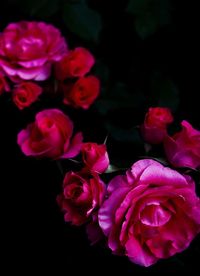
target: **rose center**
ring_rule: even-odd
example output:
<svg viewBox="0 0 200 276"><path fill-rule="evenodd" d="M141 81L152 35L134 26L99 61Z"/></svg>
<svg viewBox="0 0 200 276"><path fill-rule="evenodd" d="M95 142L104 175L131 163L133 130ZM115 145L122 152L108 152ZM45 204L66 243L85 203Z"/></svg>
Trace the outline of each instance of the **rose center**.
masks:
<svg viewBox="0 0 200 276"><path fill-rule="evenodd" d="M20 102L25 103L27 100L25 96L21 95L19 95L18 100L19 98Z"/></svg>
<svg viewBox="0 0 200 276"><path fill-rule="evenodd" d="M82 187L78 185L75 183L72 184L65 188L65 197L72 200L78 198L81 194L83 192Z"/></svg>
<svg viewBox="0 0 200 276"><path fill-rule="evenodd" d="M162 206L158 203L159 204L154 204L148 205L144 208L140 214L140 218L142 223L149 226L156 227L161 226L165 224L170 220L171 216L171 212Z"/></svg>
<svg viewBox="0 0 200 276"><path fill-rule="evenodd" d="M46 118L40 122L39 127L40 129L44 131L50 129L54 124L54 123L51 119L47 118Z"/></svg>

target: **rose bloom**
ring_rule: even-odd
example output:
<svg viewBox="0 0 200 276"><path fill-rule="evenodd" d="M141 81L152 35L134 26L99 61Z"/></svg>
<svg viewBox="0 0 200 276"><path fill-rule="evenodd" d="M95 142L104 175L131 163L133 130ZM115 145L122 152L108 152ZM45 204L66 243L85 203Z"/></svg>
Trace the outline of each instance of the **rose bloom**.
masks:
<svg viewBox="0 0 200 276"><path fill-rule="evenodd" d="M145 117L144 123L141 127L141 132L144 139L147 143L154 144L158 144L162 142L167 134L167 126L171 123L173 122L173 117L169 108L159 107L150 107Z"/></svg>
<svg viewBox="0 0 200 276"><path fill-rule="evenodd" d="M61 111L57 109L47 109L40 112L36 114L35 122L28 125L26 129L22 130L18 135L17 143L20 146L23 153L28 156L32 156L40 158L45 157L56 159L59 158L70 158L76 156L80 151L82 144L82 133L77 133L73 138L73 123L68 116Z"/></svg>
<svg viewBox="0 0 200 276"><path fill-rule="evenodd" d="M83 161L87 168L92 171L99 173L103 173L108 167L110 162L109 161L108 153L107 152L106 145L104 144L99 145L96 143L84 143L82 146L82 151L81 149Z"/></svg>
<svg viewBox="0 0 200 276"><path fill-rule="evenodd" d="M185 121L182 121L181 126L182 124L182 130L171 137L167 136L164 141L165 152L167 156L169 161L176 167L189 167L194 169L200 167L200 131L197 130L192 127L189 122Z"/></svg>
<svg viewBox="0 0 200 276"><path fill-rule="evenodd" d="M100 92L100 83L99 79L94 76L86 76L88 77L83 77L76 81L75 84L69 87L67 86L63 86L64 92L64 103L72 106L76 108L79 108L88 109L93 102L95 101L98 96Z"/></svg>
<svg viewBox="0 0 200 276"><path fill-rule="evenodd" d="M108 186L108 198L103 204L99 211L99 223L104 233L108 238L108 245L113 252L117 254L125 254L134 263L147 267L155 263L160 259L167 258L187 248L192 240L200 231L200 200L195 193L195 184L189 176L182 175L176 171L166 167L155 161L148 159L146 160L141 160L135 163L125 176L117 176L112 179Z"/></svg>
<svg viewBox="0 0 200 276"><path fill-rule="evenodd" d="M93 213L98 209L102 202L105 194L105 186L97 174L93 173L94 174L87 174L84 170L80 172L68 172L64 179L63 186L63 190L61 194L57 197L57 201L61 209L64 213L64 218L66 222L70 222L75 225L81 225L89 220L89 218L93 219L92 218Z"/></svg>
<svg viewBox="0 0 200 276"><path fill-rule="evenodd" d="M8 82L6 80L4 75L0 72L0 95L2 95L4 91L5 92L9 92L10 90L10 88Z"/></svg>
<svg viewBox="0 0 200 276"><path fill-rule="evenodd" d="M21 82L20 84L16 85L15 89L13 91L12 97L13 101L19 109L24 109L24 108L29 106L38 99L39 96L42 92L42 88L38 85L32 82Z"/></svg>
<svg viewBox="0 0 200 276"><path fill-rule="evenodd" d="M80 77L82 77L89 72L94 64L95 60L93 56L87 49L80 47L78 47L71 51L62 58L55 66L55 74L57 79L59 80L63 80L67 78Z"/></svg>
<svg viewBox="0 0 200 276"><path fill-rule="evenodd" d="M53 26L49 24L42 22L33 22L21 21L23 22L9 24L0 35L0 66L7 76L14 80L22 79L25 80L35 80L40 81L45 80L49 77L52 63L60 60L67 51L67 46L65 41L63 37L61 36L60 31Z"/></svg>

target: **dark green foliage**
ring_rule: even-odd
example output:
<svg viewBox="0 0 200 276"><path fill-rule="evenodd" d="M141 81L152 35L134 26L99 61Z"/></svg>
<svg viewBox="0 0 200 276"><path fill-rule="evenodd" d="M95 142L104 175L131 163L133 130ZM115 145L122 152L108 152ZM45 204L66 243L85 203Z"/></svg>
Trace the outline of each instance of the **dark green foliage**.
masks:
<svg viewBox="0 0 200 276"><path fill-rule="evenodd" d="M140 37L144 39L145 38L153 34L161 27L170 23L171 16L170 15L171 7L169 1L170 0L129 0L129 3L127 7L127 11L135 16L135 28Z"/></svg>
<svg viewBox="0 0 200 276"><path fill-rule="evenodd" d="M97 42L99 37L100 32L102 27L101 18L99 14L95 11L89 8L84 1L79 2L69 3L64 4L63 9L63 20L69 30L84 39L93 41Z"/></svg>

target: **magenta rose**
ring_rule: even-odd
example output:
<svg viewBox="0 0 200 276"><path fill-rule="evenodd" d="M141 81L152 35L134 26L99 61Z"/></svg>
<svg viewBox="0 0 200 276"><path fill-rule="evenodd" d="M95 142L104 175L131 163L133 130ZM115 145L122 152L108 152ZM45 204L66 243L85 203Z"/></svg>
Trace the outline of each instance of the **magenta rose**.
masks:
<svg viewBox="0 0 200 276"><path fill-rule="evenodd" d="M70 158L76 156L80 151L82 144L82 133L78 133L73 137L73 123L68 116L61 111L57 109L48 109L40 112L36 114L35 122L28 125L26 129L22 130L18 135L17 142L21 149L24 154L28 156L32 156L40 158L45 157L56 159L59 158Z"/></svg>
<svg viewBox="0 0 200 276"><path fill-rule="evenodd" d="M169 108L159 107L150 107L145 117L144 123L141 127L141 132L144 139L147 143L154 144L158 144L162 142L167 134L167 126L171 123L173 122L173 117Z"/></svg>
<svg viewBox="0 0 200 276"><path fill-rule="evenodd" d="M9 24L0 35L0 66L7 76L14 80L22 79L25 80L35 80L40 81L45 80L49 77L52 63L61 59L63 55L67 52L67 46L65 41L63 37L61 36L60 31L53 26L49 24L42 22L31 22L21 21L23 22Z"/></svg>
<svg viewBox="0 0 200 276"><path fill-rule="evenodd" d="M81 149L83 161L87 168L92 171L99 173L103 173L108 167L110 162L109 161L108 153L107 152L106 145L103 144L99 145L96 143L84 143L82 146L82 151Z"/></svg>
<svg viewBox="0 0 200 276"><path fill-rule="evenodd" d="M200 131L199 131L195 129L186 121L182 121L181 126L182 124L182 130L171 137L167 136L164 141L165 152L169 161L176 167L189 167L194 169L200 167Z"/></svg>
<svg viewBox="0 0 200 276"><path fill-rule="evenodd" d="M66 222L70 222L75 225L81 225L91 219L93 215L102 203L105 193L105 186L97 174L88 174L83 170L80 172L68 172L64 179L63 186L63 190L61 194L57 197L57 201L61 209L65 213L64 218Z"/></svg>
<svg viewBox="0 0 200 276"><path fill-rule="evenodd" d="M38 85L36 83L30 82L22 82L15 86L15 87L13 91L12 96L13 101L20 110L24 109L24 108L29 106L38 99L39 96L42 92L42 88Z"/></svg>
<svg viewBox="0 0 200 276"><path fill-rule="evenodd" d="M192 179L188 176L182 175L176 171L166 167L155 161L149 159L136 162L128 172L123 176L115 176L108 185L108 198L103 204L99 211L99 223L103 231L108 238L108 245L113 252L117 254L125 254L132 262L146 267L155 263L160 259L167 258L187 248L192 240L200 231L200 200L195 193L195 185Z"/></svg>
<svg viewBox="0 0 200 276"><path fill-rule="evenodd" d="M81 77L85 76L91 69L94 64L95 60L92 54L86 49L81 47L78 47L73 50L72 50L67 54L56 64L55 69L55 74L57 79L60 80L65 80L66 78Z"/></svg>

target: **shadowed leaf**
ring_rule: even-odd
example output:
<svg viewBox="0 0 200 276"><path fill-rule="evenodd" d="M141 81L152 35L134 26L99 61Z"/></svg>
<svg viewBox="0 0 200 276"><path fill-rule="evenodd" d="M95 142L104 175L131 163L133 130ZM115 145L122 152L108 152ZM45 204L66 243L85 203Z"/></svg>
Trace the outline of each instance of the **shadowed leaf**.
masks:
<svg viewBox="0 0 200 276"><path fill-rule="evenodd" d="M87 40L91 40L97 42L99 37L99 34L101 30L102 26L101 18L99 14L95 11L89 8L84 1L80 1L82 2L67 3L64 5L63 10L63 19L68 29L80 37Z"/></svg>

